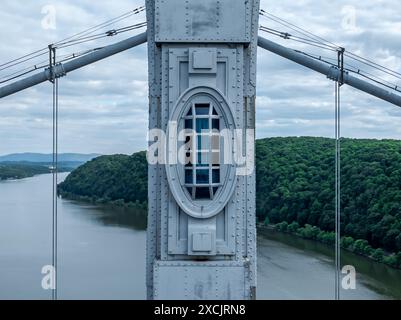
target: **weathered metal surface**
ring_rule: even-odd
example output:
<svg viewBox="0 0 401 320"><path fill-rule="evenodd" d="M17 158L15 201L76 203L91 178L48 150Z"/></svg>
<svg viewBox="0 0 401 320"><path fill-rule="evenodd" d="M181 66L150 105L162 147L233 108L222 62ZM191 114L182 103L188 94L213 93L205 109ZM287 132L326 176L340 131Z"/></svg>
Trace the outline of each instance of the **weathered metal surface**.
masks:
<svg viewBox="0 0 401 320"><path fill-rule="evenodd" d="M226 299L239 300L244 299L246 287L244 285L246 276L244 268L242 264L230 262L221 262L217 263L211 262L171 262L159 261L155 264L154 277L155 280L154 299L163 299L180 300L184 299L193 300L217 300Z"/></svg>
<svg viewBox="0 0 401 320"><path fill-rule="evenodd" d="M180 42L203 43L219 42L244 43L248 43L252 40L250 19L253 1L237 0L155 0L155 22L156 24L155 37L156 42L170 42L175 43Z"/></svg>
<svg viewBox="0 0 401 320"><path fill-rule="evenodd" d="M149 204L147 278L148 299L252 299L256 285L256 243L255 210L254 134L247 138L246 129L254 130L257 34L259 11L259 0L231 0L181 1L147 0L149 62L150 110L150 129L158 128L168 133L168 142L171 137L168 130L170 122L174 122L178 130L184 127L184 119L188 113L195 126L195 106L207 105L210 111L216 112L214 118L219 120L219 130L226 129L230 131L241 128L240 143L240 155L249 160L246 164L252 166L250 172L238 175L244 164L227 165L219 162L219 182L215 196L208 200L196 198L197 187L186 190L186 167L180 163L172 165L158 164L149 166ZM230 142L222 148L232 148L236 148ZM177 149L181 142L176 142L172 147ZM196 168L193 178L198 180ZM168 147L167 155L172 154Z"/></svg>

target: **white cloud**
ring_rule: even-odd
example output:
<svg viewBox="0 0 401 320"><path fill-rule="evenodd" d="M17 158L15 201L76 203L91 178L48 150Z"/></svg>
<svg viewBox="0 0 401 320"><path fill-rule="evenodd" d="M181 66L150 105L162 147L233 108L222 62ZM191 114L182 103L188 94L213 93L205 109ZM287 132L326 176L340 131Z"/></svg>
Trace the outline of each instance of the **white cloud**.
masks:
<svg viewBox="0 0 401 320"><path fill-rule="evenodd" d="M134 49L72 73L60 80L60 151L116 153L129 153L145 149L148 113L147 96L147 60L146 45ZM322 1L304 0L300 1L286 0L281 1L261 0L261 7L270 12L345 47L349 50L401 72L401 60L399 39L401 31L401 2L394 0L369 0L363 2L354 0ZM333 136L334 128L334 112L333 83L322 76L260 49L258 55L257 137L302 135ZM54 1L34 0L20 1L2 0L0 38L2 45L0 52L0 63L33 51L142 5L143 1L132 0L102 1L78 0L60 0ZM13 96L0 100L0 154L28 151L49 152L51 145L51 86L47 83ZM401 110L377 99L345 87L342 91L342 131L345 136L379 138L401 138L400 120ZM42 7L49 4L55 6L57 28L53 30L43 30L40 23L43 18ZM78 51L115 42L129 35L64 50L61 54ZM355 29L344 28L344 8L355 8ZM287 46L335 57L331 52L323 52L277 38L266 36ZM284 31L291 31L262 17L261 24ZM144 21L146 15L142 14L120 24L122 26ZM5 71L0 71L0 78L6 75ZM47 60L46 55L39 59Z"/></svg>

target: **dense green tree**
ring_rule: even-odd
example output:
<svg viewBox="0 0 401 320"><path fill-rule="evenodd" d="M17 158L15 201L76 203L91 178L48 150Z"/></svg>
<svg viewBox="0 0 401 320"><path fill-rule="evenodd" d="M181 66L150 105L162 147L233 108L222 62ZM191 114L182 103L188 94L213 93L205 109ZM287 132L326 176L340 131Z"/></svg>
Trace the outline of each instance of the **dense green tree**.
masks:
<svg viewBox="0 0 401 320"><path fill-rule="evenodd" d="M299 223L295 221L292 222L292 223L288 225L288 228L287 228L289 232L293 233L297 232L297 231L300 227Z"/></svg>
<svg viewBox="0 0 401 320"><path fill-rule="evenodd" d="M145 152L141 152L130 156L124 155L102 156L95 159L78 168L69 175L64 182L59 185L59 193L64 196L74 195L84 197L113 201L121 200L124 202L134 202L145 203L147 200L147 165Z"/></svg>
<svg viewBox="0 0 401 320"><path fill-rule="evenodd" d="M345 249L351 248L354 244L354 239L352 237L346 236L347 237L342 237L341 240L341 247Z"/></svg>
<svg viewBox="0 0 401 320"><path fill-rule="evenodd" d="M375 249L372 254L372 258L377 261L380 262L382 262L384 258L384 250L380 248L376 249Z"/></svg>

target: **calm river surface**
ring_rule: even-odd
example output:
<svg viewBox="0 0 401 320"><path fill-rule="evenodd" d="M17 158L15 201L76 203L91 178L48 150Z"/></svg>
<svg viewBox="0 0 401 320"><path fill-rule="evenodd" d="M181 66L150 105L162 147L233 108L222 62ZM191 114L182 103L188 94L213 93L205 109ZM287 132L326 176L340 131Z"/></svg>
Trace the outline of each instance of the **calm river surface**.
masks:
<svg viewBox="0 0 401 320"><path fill-rule="evenodd" d="M143 214L130 210L101 207L59 199L59 299L145 299L145 251L146 235ZM0 299L50 299L51 293L41 288L42 275L41 271L43 266L51 264L51 226L52 222L51 203L51 175L41 175L29 179L0 182ZM332 299L334 295L333 249L321 244L270 231L260 231L258 238L258 299ZM342 299L401 299L401 272L352 254L344 252L343 257L343 264L355 265L357 272L357 290L342 291ZM67 175L61 174L60 181Z"/></svg>

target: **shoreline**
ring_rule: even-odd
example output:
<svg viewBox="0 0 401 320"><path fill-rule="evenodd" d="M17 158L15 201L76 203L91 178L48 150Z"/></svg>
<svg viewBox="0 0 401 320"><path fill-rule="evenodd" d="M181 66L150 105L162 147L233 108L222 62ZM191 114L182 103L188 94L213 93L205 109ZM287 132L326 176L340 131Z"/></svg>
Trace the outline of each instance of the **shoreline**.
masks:
<svg viewBox="0 0 401 320"><path fill-rule="evenodd" d="M257 223L257 229L272 231L283 234L294 236L301 239L311 241L325 245L330 248L334 248L334 244L328 243L315 238L309 238L303 236L297 232L279 230L278 225L280 224L273 224L265 225L262 223ZM389 267L395 270L401 270L401 266L395 266L385 262L385 260L379 261L372 256L372 254L365 254L360 252L356 252L351 246L345 247L341 246L341 250L347 251L347 252L355 255L356 256L365 258L370 261ZM384 257L390 257L398 254L396 253L388 253L388 251ZM354 241L362 240L360 241L365 241L367 240L358 239ZM373 250L379 249L385 251L381 248L377 248ZM343 239L348 237L340 237Z"/></svg>
<svg viewBox="0 0 401 320"><path fill-rule="evenodd" d="M128 208L132 209L145 210L147 213L147 203L142 203L138 201L136 202L126 202L122 199L113 200L109 199L105 199L94 196L84 196L58 190L57 192L58 196L62 199L87 203L91 204L111 207Z"/></svg>
<svg viewBox="0 0 401 320"><path fill-rule="evenodd" d="M12 177L2 178L0 175L0 182L20 181L20 180L32 178L39 176L44 175L52 174L52 172L49 168L49 171L47 172L38 173L30 175L17 177ZM65 170L62 169L58 171L58 174L65 173L70 173L74 170L72 169Z"/></svg>

